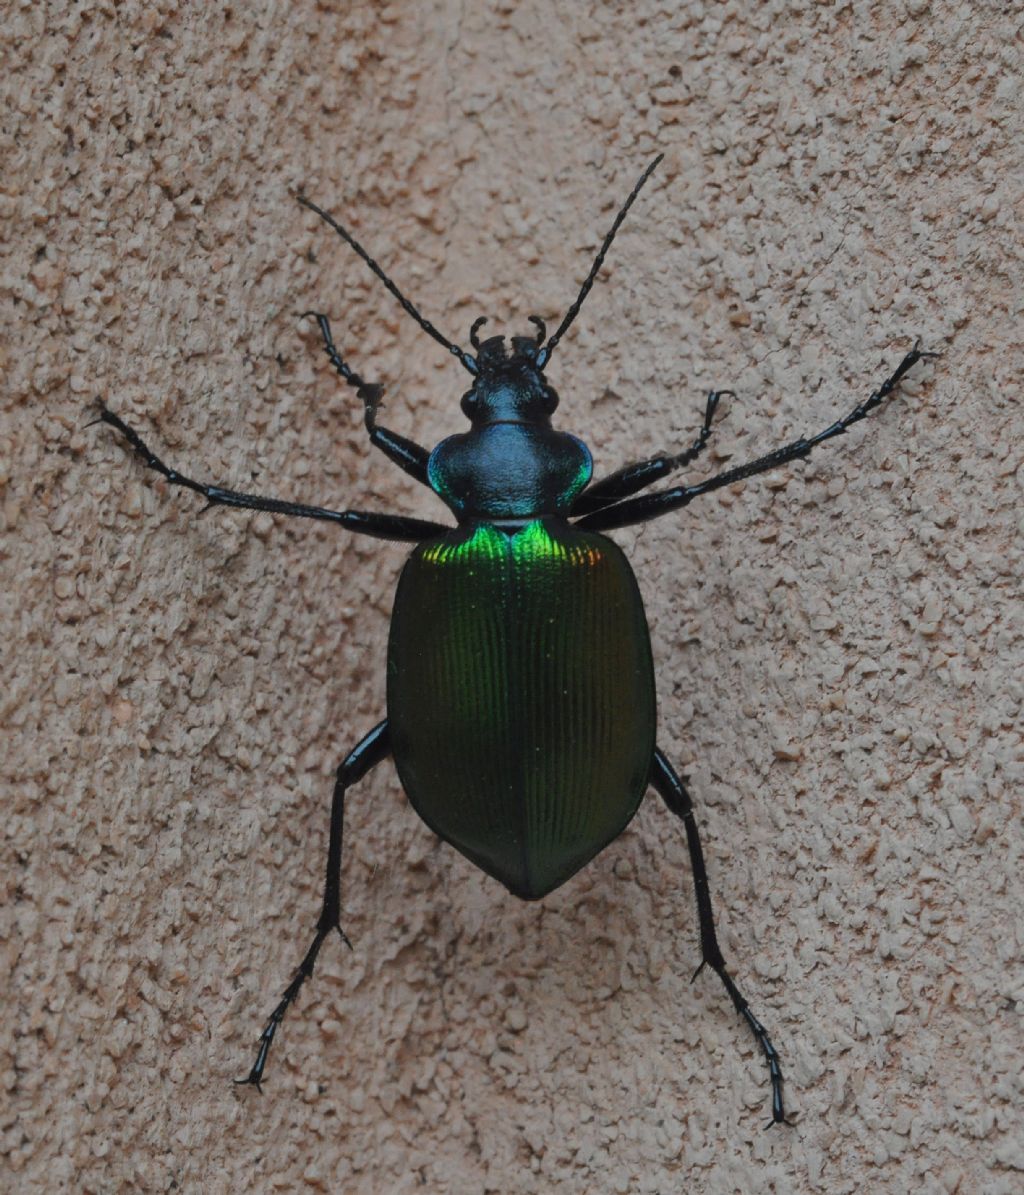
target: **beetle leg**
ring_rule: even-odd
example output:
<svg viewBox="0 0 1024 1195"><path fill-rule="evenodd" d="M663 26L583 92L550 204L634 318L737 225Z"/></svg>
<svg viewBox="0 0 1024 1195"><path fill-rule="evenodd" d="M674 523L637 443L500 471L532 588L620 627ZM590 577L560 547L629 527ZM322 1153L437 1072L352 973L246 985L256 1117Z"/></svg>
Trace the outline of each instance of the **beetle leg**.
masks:
<svg viewBox="0 0 1024 1195"><path fill-rule="evenodd" d="M729 973L717 939L707 873L698 829L693 812L692 801L683 783L661 751L655 749L650 781L672 813L683 821L691 863L697 903L702 960L693 978L706 966L710 967L719 977L737 1011L746 1022L760 1047L768 1066L772 1089L772 1123L786 1123L783 1099L783 1078L778 1054L765 1028L754 1014Z"/></svg>
<svg viewBox="0 0 1024 1195"><path fill-rule="evenodd" d="M386 719L372 729L349 754L337 771L332 803L326 876L322 910L318 919L314 939L280 1001L273 1011L260 1037L256 1059L247 1077L234 1082L260 1088L266 1063L277 1029L305 981L311 976L321 946L332 930L336 930L347 946L352 947L340 924L340 882L345 794L347 789L390 753L388 723Z"/></svg>
<svg viewBox="0 0 1024 1195"><path fill-rule="evenodd" d="M583 517L577 525L589 530L601 531L644 522L688 505L695 497L808 456L813 448L827 440L846 432L848 428L866 417L892 394L908 371L920 360L934 358L940 354L920 350L916 343L896 369L867 399L821 432L809 439L801 438L760 458L724 472L693 486L672 488L625 501Z"/></svg>
<svg viewBox="0 0 1024 1195"><path fill-rule="evenodd" d="M382 451L396 464L416 480L428 487L427 466L429 450L386 428L379 427L376 422L377 411L382 404L383 387L378 384L367 383L347 365L336 348L327 315L311 311L303 314L316 318L324 344L324 350L332 365L345 382L356 390L358 397L364 402L364 421L372 443Z"/></svg>
<svg viewBox="0 0 1024 1195"><path fill-rule="evenodd" d="M590 485L575 501L570 511L570 517L582 516L604 508L645 488L677 469L692 463L702 452L710 437L715 413L722 397L736 395L732 390L711 391L707 397L702 427L697 437L690 447L675 455L662 454L641 462L625 466Z"/></svg>
<svg viewBox="0 0 1024 1195"><path fill-rule="evenodd" d="M116 429L126 440L145 465L159 473L171 484L192 490L207 499L207 507L220 505L335 522L352 531L383 539L407 542L420 542L446 534L452 529L443 525L405 516L374 512L338 511L243 493L198 482L169 467L153 453L135 431L100 402L96 422L104 422Z"/></svg>

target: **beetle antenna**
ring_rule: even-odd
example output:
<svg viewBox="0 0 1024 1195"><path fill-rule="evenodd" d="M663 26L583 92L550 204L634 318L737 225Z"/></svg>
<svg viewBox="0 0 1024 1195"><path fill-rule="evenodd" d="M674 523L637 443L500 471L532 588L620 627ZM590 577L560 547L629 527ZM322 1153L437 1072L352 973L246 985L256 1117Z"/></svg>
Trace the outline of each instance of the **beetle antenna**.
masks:
<svg viewBox="0 0 1024 1195"><path fill-rule="evenodd" d="M536 315L532 315L528 317L528 321L534 324L537 328L536 341L538 348L544 343L546 336L546 325L544 320L540 317Z"/></svg>
<svg viewBox="0 0 1024 1195"><path fill-rule="evenodd" d="M300 194L298 200L300 204L317 214L337 232L342 238L362 259L383 283L388 290L398 301L405 312L415 320L424 331L455 356L471 374L477 374L477 364L474 358L458 346L451 342L421 314L411 302L407 300L379 265L343 226L327 212Z"/></svg>
<svg viewBox="0 0 1024 1195"><path fill-rule="evenodd" d="M577 298L544 348L538 355L537 364L541 369L545 366L560 339L576 317L584 301L592 288L610 246L635 199L655 169L663 159L664 154L659 154L646 168L618 213L612 226L605 238Z"/></svg>

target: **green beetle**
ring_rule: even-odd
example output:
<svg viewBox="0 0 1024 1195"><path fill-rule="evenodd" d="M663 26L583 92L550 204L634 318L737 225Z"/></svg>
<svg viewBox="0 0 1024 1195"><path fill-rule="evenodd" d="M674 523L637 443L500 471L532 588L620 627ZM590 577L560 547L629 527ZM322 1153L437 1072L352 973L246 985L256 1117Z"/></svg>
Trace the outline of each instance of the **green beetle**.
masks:
<svg viewBox="0 0 1024 1195"><path fill-rule="evenodd" d="M642 522L683 507L702 494L800 458L875 410L919 360L937 355L914 348L870 397L822 432L691 486L639 492L699 456L708 439L722 391L709 394L699 434L687 450L630 464L592 484L592 456L583 441L550 426L559 398L544 374L552 352L582 307L623 218L662 157L648 166L617 215L577 297L550 339L539 316L532 337L478 339L479 318L469 332L474 355L449 341L405 298L376 262L332 216L304 198L299 200L333 227L428 334L454 354L474 379L461 402L472 428L439 444L432 452L376 423L382 387L366 382L344 362L334 343L327 317L314 311L331 364L362 400L369 439L406 472L438 493L456 516L456 528L404 516L308 506L203 484L168 467L121 418L99 403L98 419L118 431L147 466L213 504L325 520L373 537L416 543L396 593L388 652L388 716L362 739L338 769L332 806L324 899L314 939L263 1031L254 1064L243 1082L259 1087L277 1028L313 968L324 939L340 926L340 872L345 791L390 753L411 803L430 828L521 899L538 899L558 887L623 831L650 785L684 824L695 888L703 966L713 969L759 1045L772 1081L771 1124L785 1121L779 1054L728 972L717 940L701 843L689 793L655 742L655 686L648 629L635 577L622 551L600 532Z"/></svg>

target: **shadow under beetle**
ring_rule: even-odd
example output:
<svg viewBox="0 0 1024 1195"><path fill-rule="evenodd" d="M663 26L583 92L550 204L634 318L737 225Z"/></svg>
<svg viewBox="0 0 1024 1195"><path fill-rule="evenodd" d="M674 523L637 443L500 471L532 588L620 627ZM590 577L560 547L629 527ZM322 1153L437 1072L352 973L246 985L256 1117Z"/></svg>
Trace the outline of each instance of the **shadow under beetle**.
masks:
<svg viewBox="0 0 1024 1195"><path fill-rule="evenodd" d="M771 1123L785 1121L781 1068L775 1046L730 975L717 940L701 842L687 788L655 743L655 686L648 628L637 583L622 550L600 532L639 523L684 507L701 495L801 458L876 410L919 360L937 355L913 348L875 392L826 430L691 486L677 486L634 496L702 453L722 391L709 394L699 435L688 449L630 464L593 483L591 453L581 440L550 426L559 398L544 373L554 350L580 310L626 214L662 156L645 170L614 220L575 301L549 339L542 319L533 315L534 336L479 340L480 317L469 331L473 355L446 339L408 300L343 226L305 197L299 201L324 219L364 261L419 326L454 355L474 379L460 403L472 427L441 442L432 452L376 423L383 388L365 381L340 357L326 315L314 313L332 366L363 402L369 439L404 471L439 494L457 518L455 527L388 513L333 510L242 493L194 481L164 464L123 420L101 404L98 418L118 431L148 467L213 504L325 520L366 535L416 544L401 574L393 609L387 663L387 716L358 743L338 769L332 804L324 897L314 939L260 1037L257 1057L244 1083L260 1086L273 1037L333 929L348 943L340 924L340 876L346 790L390 753L411 804L431 829L521 899L538 899L562 884L620 834L633 817L649 784L684 825L695 887L702 960L719 978L764 1055L772 1087Z"/></svg>

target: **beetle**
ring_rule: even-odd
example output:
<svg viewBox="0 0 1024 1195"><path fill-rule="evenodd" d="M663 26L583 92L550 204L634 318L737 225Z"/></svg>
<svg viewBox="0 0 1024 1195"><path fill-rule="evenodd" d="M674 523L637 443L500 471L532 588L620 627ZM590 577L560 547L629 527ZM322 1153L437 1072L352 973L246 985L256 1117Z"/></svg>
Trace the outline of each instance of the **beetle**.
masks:
<svg viewBox="0 0 1024 1195"><path fill-rule="evenodd" d="M298 201L328 223L375 274L419 327L454 355L473 378L460 403L471 427L428 450L377 422L384 389L357 374L338 353L327 316L313 311L329 362L362 402L369 441L405 472L437 493L455 516L455 527L395 514L315 507L201 483L167 466L126 422L100 401L97 420L115 429L146 466L213 505L324 520L361 534L415 545L401 573L393 608L387 656L387 716L362 738L337 769L332 801L323 903L312 941L260 1036L256 1057L244 1082L260 1089L272 1043L285 1014L310 976L324 941L334 930L349 945L339 920L344 804L348 789L390 754L412 807L435 833L522 900L537 900L557 888L619 836L632 819L648 786L683 824L696 894L702 968L714 971L752 1034L769 1070L772 1124L786 1121L780 1055L727 969L717 938L702 845L688 788L656 743L655 682L648 628L637 582L622 550L603 532L648 521L686 506L699 496L800 459L875 411L917 362L937 355L914 346L871 396L822 431L698 483L651 490L647 488L699 457L725 390L708 394L698 436L684 451L656 455L592 481L592 454L581 439L551 427L559 397L545 374L553 352L583 306L625 216L664 155L658 155L647 167L614 218L578 295L549 339L543 319L531 315L534 335L478 339L485 317L474 320L469 336L473 354L450 341L427 320L339 221L304 196Z"/></svg>

